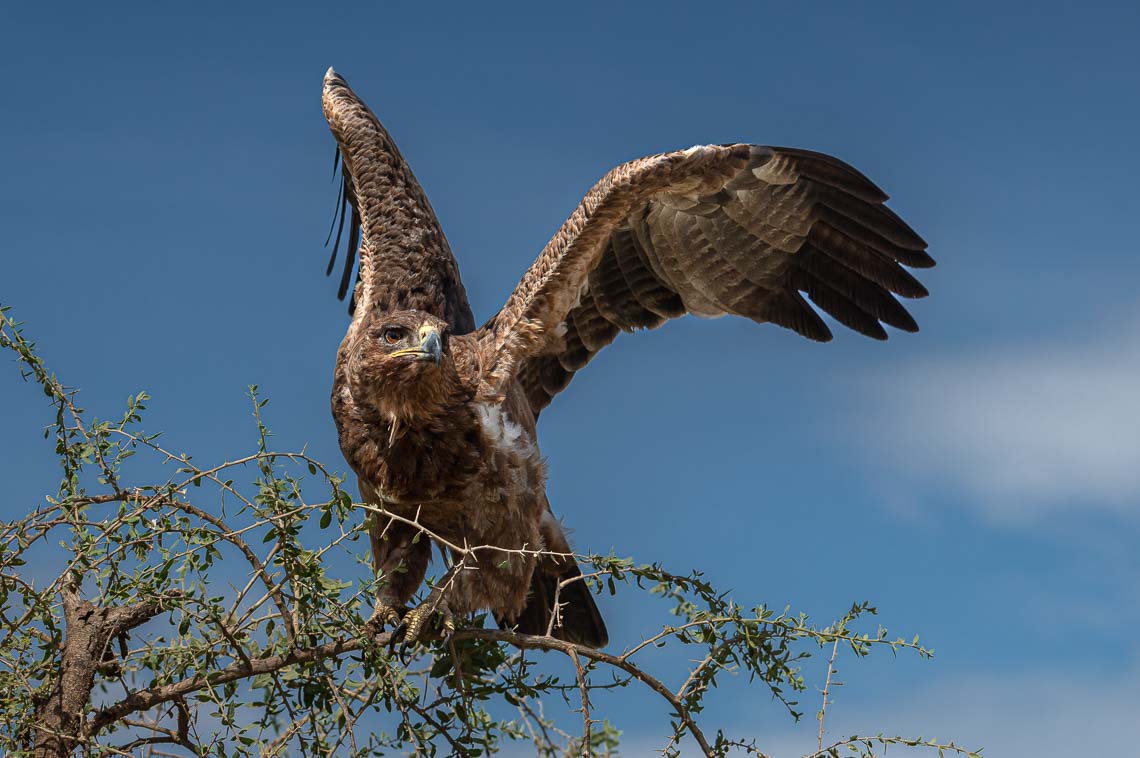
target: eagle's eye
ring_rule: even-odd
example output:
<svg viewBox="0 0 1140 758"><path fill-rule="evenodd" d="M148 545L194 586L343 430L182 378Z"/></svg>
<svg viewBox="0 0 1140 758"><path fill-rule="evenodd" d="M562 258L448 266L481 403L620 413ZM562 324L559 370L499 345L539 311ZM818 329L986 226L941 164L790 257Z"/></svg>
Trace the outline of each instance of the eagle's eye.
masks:
<svg viewBox="0 0 1140 758"><path fill-rule="evenodd" d="M382 337L387 344L394 345L401 341L403 337L403 330L395 327L389 327L382 332Z"/></svg>

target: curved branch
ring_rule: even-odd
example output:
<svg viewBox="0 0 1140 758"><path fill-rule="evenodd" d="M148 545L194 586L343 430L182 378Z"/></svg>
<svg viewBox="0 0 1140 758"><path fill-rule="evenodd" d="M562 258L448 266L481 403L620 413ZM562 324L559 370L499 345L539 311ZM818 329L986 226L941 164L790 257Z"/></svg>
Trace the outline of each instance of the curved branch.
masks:
<svg viewBox="0 0 1140 758"><path fill-rule="evenodd" d="M335 640L326 644L269 657L236 663L207 675L198 675L183 680L138 691L112 705L97 711L86 723L86 733L93 734L130 714L144 711L209 687L277 671L288 666L337 657L360 650L370 643L379 646L389 645L392 633L383 633L370 639L366 636ZM581 645L549 637L523 634L511 631L476 628L458 629L451 638L455 640L483 640L507 643L520 649L535 649L561 652L571 658L582 657L623 670L656 692L672 706L705 755L711 756L715 754L704 735L682 702L658 679L623 657L609 654Z"/></svg>

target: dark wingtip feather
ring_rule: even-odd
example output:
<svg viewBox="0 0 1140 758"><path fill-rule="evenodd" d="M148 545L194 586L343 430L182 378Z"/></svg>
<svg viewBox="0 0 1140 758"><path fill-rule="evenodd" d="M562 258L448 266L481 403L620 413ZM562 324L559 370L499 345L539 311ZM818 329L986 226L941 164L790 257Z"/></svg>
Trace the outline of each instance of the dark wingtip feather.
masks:
<svg viewBox="0 0 1140 758"><path fill-rule="evenodd" d="M345 262L337 293L338 299L343 300L347 295L351 279L351 275L359 242L360 222L358 214L354 211L352 215L349 238L345 253Z"/></svg>
<svg viewBox="0 0 1140 758"><path fill-rule="evenodd" d="M805 282L805 292L814 305L843 325L859 333L876 340L883 341L887 339L888 335L878 320L839 292L833 289L824 282L816 280Z"/></svg>
<svg viewBox="0 0 1140 758"><path fill-rule="evenodd" d="M910 313L899 303L897 309L892 309L879 315L880 320L884 323L905 332L911 333L915 333L919 331L919 326Z"/></svg>
<svg viewBox="0 0 1140 758"><path fill-rule="evenodd" d="M791 289L770 292L766 303L756 316L750 316L759 323L773 323L792 330L804 337L822 343L830 342L834 336L819 314L803 297L798 291Z"/></svg>
<svg viewBox="0 0 1140 758"><path fill-rule="evenodd" d="M339 207L340 213L340 219L335 240L326 271L326 276L331 276L335 263L339 248L343 230L345 218L348 211L346 194L347 190L347 179L342 183Z"/></svg>
<svg viewBox="0 0 1140 758"><path fill-rule="evenodd" d="M772 147L775 151L796 157L798 161L797 169L801 175L841 191L870 203L879 204L886 202L890 197L863 173L846 162L827 154L800 148Z"/></svg>
<svg viewBox="0 0 1140 758"><path fill-rule="evenodd" d="M352 180L338 145L334 155L334 179L339 168L342 179L338 194L333 220L325 242L326 247L332 235L332 228L336 226L336 234L326 268L326 276L332 275L339 252L346 216L352 214L342 273L337 292L338 299L343 301L348 293L352 270L356 261L360 232L360 217L351 198L352 188ZM325 78L326 87L332 84L343 83L343 79L330 68ZM355 291L347 307L351 315L355 310Z"/></svg>
<svg viewBox="0 0 1140 758"><path fill-rule="evenodd" d="M932 268L936 265L936 261L924 250L907 251L906 260L900 261L905 265L912 268Z"/></svg>
<svg viewBox="0 0 1140 758"><path fill-rule="evenodd" d="M332 233L337 224L338 216L343 220L344 204L344 184L342 183L339 188L336 203L334 207L334 214L324 245L327 247L332 236ZM331 273L335 259L335 249L334 247L333 257L330 261L326 273L326 277Z"/></svg>
<svg viewBox="0 0 1140 758"><path fill-rule="evenodd" d="M895 224L895 232L899 237L900 243L909 249L918 252L923 252L928 248L928 244L912 227L890 208L884 205L879 205L878 210L887 217Z"/></svg>

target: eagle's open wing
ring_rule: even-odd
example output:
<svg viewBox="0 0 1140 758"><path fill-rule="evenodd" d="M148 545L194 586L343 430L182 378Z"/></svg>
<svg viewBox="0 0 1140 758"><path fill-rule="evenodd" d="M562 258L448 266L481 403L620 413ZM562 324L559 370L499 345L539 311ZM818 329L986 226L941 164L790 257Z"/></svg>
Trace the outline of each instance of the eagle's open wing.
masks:
<svg viewBox="0 0 1140 758"><path fill-rule="evenodd" d="M377 306L387 310L418 309L446 320L458 334L474 331L475 324L456 263L433 210L422 189L385 128L340 75L330 68L324 79L322 103L326 119L337 142L343 168L343 181L336 240L327 273L333 270L346 216L351 218L343 272L338 295L342 300L347 293L359 243L359 269L350 309L359 314Z"/></svg>
<svg viewBox="0 0 1140 758"><path fill-rule="evenodd" d="M924 241L883 204L888 196L855 169L832 157L803 150L740 144L698 147L636 160L611 170L592 189L531 266L503 307L479 332L486 390L496 394L518 379L536 415L618 332L655 327L688 312L704 316L737 315L784 326L816 341L830 340L830 330L801 293L842 324L876 339L887 339L882 324L916 332L917 324L891 293L912 298L927 295L925 288L902 267L933 267Z"/></svg>

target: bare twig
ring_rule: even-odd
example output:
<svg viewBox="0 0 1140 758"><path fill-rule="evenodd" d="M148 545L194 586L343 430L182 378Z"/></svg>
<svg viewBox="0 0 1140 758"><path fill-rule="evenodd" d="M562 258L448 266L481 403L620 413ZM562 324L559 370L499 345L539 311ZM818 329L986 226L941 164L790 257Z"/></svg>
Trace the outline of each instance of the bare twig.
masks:
<svg viewBox="0 0 1140 758"><path fill-rule="evenodd" d="M824 687L822 691L822 698L821 707L817 715L819 726L817 748L822 752L823 746L824 727L826 712L829 702L830 688L833 674L835 671L835 663L840 639L836 638L832 645L832 649L828 664L827 672Z"/></svg>
<svg viewBox="0 0 1140 758"><path fill-rule="evenodd" d="M591 724L589 690L586 677L586 671L581 662L576 650L570 648L567 653L574 666L576 679L580 690L581 710L583 722L583 730L581 754L588 757L592 755L591 734Z"/></svg>

